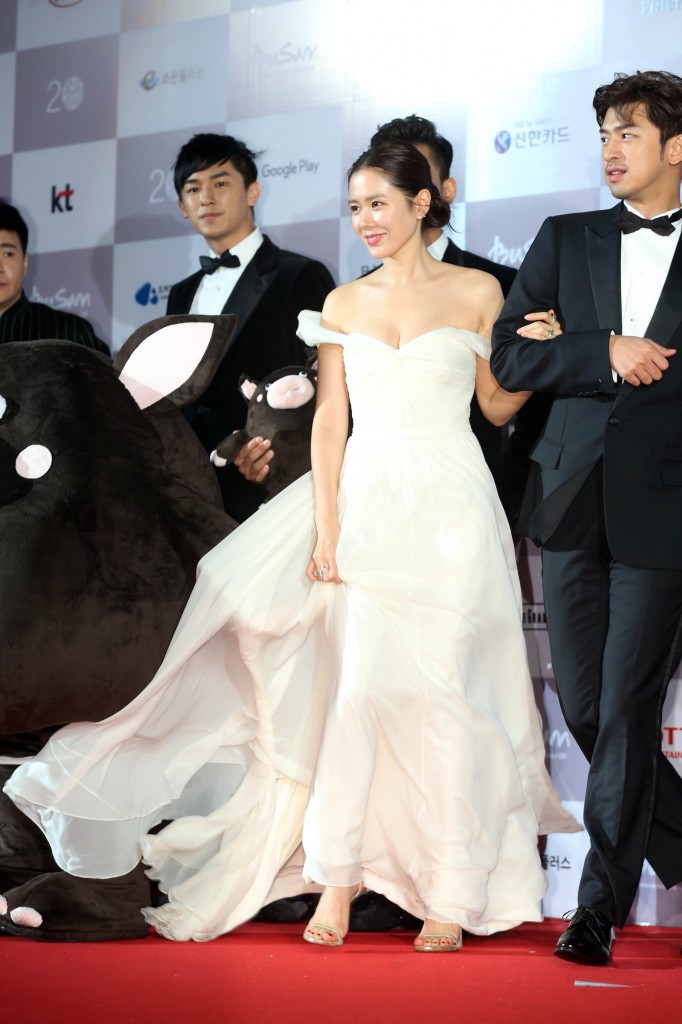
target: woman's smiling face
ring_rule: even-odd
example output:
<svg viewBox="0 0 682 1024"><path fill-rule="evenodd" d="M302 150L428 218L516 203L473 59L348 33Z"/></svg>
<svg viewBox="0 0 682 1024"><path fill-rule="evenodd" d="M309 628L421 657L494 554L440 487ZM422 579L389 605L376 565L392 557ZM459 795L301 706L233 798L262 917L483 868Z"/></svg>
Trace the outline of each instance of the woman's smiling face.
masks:
<svg viewBox="0 0 682 1024"><path fill-rule="evenodd" d="M380 169L365 166L352 175L349 184L349 206L353 228L375 259L380 260L393 255L421 229L421 222L429 207L418 198L411 200L399 189L391 183Z"/></svg>

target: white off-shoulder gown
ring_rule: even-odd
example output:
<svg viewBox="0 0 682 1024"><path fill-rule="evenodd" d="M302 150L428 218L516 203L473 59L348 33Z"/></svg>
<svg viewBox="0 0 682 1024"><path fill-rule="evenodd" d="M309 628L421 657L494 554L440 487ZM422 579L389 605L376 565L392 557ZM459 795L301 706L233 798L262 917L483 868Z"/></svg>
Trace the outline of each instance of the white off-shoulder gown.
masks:
<svg viewBox="0 0 682 1024"><path fill-rule="evenodd" d="M270 900L325 885L363 882L417 916L455 922L481 935L540 918L545 879L537 851L538 833L579 829L550 785L521 626L520 593L510 532L468 417L477 356L489 357L488 340L452 326L423 333L397 350L361 332L344 336L321 327L319 314L302 312L298 332L308 344L341 344L354 417L340 484L338 565L343 585L311 583L304 574L314 545L313 488L310 473L287 488L202 559L195 588L158 674L133 703L102 723L73 724L56 733L38 756L15 771L5 792L45 831L60 867L79 876L110 877L128 872L142 855L170 902L144 914L160 933L172 939L211 939L248 919ZM159 834L146 835L153 824L173 819Z"/></svg>

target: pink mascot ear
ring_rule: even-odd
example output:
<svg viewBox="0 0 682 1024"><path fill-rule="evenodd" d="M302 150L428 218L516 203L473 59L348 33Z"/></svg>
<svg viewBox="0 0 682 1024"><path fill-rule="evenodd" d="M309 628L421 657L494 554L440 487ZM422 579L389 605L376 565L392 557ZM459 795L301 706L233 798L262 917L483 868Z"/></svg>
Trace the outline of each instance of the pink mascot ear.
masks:
<svg viewBox="0 0 682 1024"><path fill-rule="evenodd" d="M200 396L209 384L228 348L238 320L232 315L210 316L172 316L158 318L138 328L122 347L114 360L114 368L119 371L119 379L141 408L155 413L185 406Z"/></svg>
<svg viewBox="0 0 682 1024"><path fill-rule="evenodd" d="M248 401L252 398L258 387L259 382L253 380L244 374L240 381L240 390L245 399Z"/></svg>

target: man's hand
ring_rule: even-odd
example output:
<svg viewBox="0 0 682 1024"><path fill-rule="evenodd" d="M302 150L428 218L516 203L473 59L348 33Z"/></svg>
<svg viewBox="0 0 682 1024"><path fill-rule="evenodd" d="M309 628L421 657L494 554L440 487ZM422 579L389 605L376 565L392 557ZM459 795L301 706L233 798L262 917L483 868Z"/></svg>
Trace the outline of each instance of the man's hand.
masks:
<svg viewBox="0 0 682 1024"><path fill-rule="evenodd" d="M269 472L269 463L273 457L274 453L271 448L271 440L260 437L256 437L244 444L235 457L233 463L244 477L251 482L262 483Z"/></svg>
<svg viewBox="0 0 682 1024"><path fill-rule="evenodd" d="M663 373L669 366L668 358L676 354L676 349L665 348L650 339L630 336L612 335L610 339L609 348L610 363L614 371L631 385L649 384L661 379Z"/></svg>

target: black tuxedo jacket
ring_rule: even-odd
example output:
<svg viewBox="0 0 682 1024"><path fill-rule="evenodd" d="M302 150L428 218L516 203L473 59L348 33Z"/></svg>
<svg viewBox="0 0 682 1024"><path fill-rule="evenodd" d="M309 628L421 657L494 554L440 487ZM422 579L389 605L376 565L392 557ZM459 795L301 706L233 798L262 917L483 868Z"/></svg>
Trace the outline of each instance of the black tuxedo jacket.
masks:
<svg viewBox="0 0 682 1024"><path fill-rule="evenodd" d="M609 357L610 332L621 333L620 232L616 222L622 203L610 210L553 217L546 220L526 257L493 333L492 370L501 384L510 390L530 389L550 392L555 396L545 429L531 456L539 468L540 479L528 532L538 544L548 540L599 461L603 458L604 510L608 542L615 558L633 567L682 569L682 351L672 359L660 382L635 387L613 381ZM678 244L670 270L645 335L662 345L682 348L682 244ZM553 341L521 339L515 332L527 311L555 308L565 333Z"/></svg>
<svg viewBox="0 0 682 1024"><path fill-rule="evenodd" d="M306 348L296 335L298 313L305 308L320 310L327 295L335 287L331 275L320 262L280 249L267 236L245 269L221 312L238 315L238 325L229 348L208 389L187 412L187 417L208 453L214 450L217 444L230 433L244 426L247 409L246 403L238 388L240 378L245 373L258 380L280 367L306 363ZM242 521L256 510L264 499L264 489L249 482L231 465L217 471L226 511L237 521ZM203 274L198 272L172 286L168 299L167 314L188 313Z"/></svg>

